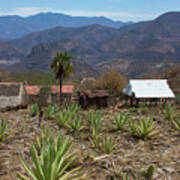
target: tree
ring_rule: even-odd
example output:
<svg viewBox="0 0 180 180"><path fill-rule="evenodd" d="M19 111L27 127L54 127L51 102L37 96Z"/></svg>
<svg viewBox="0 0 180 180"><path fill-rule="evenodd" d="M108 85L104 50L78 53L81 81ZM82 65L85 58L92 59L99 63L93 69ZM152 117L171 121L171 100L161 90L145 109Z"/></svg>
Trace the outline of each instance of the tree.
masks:
<svg viewBox="0 0 180 180"><path fill-rule="evenodd" d="M57 79L59 79L60 93L60 100L61 104L63 102L62 91L62 84L63 80L71 75L73 71L73 66L71 62L70 63L70 59L73 57L71 55L65 52L66 53L61 53L57 52L54 57L53 60L53 62L51 64L51 68L56 76Z"/></svg>
<svg viewBox="0 0 180 180"><path fill-rule="evenodd" d="M108 90L110 94L115 95L119 95L125 87L127 83L127 79L119 73L117 72L109 71L111 72L107 72L101 75L97 80L96 85L96 89L101 89Z"/></svg>

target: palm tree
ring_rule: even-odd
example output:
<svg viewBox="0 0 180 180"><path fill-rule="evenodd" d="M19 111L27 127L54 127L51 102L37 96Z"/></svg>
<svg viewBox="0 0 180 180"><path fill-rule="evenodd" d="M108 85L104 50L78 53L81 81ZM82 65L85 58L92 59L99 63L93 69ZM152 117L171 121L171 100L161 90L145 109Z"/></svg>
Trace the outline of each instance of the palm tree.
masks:
<svg viewBox="0 0 180 180"><path fill-rule="evenodd" d="M53 62L51 64L51 68L55 74L57 79L59 79L60 93L60 100L61 104L63 100L62 93L62 84L63 80L72 74L73 70L73 66L71 62L70 63L70 59L73 57L71 55L65 52L66 53L61 53L57 52L54 57L53 60Z"/></svg>

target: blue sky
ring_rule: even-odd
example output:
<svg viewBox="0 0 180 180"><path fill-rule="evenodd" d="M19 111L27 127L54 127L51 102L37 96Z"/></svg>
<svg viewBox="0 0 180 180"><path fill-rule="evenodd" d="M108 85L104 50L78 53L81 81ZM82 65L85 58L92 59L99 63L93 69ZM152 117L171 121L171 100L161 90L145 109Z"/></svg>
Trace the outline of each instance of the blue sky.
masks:
<svg viewBox="0 0 180 180"><path fill-rule="evenodd" d="M140 21L153 19L162 14L169 11L180 11L180 0L1 0L0 15L12 15L16 14L17 15L26 16L42 12L52 12L63 13L68 14L74 16L105 16L115 20L128 21Z"/></svg>

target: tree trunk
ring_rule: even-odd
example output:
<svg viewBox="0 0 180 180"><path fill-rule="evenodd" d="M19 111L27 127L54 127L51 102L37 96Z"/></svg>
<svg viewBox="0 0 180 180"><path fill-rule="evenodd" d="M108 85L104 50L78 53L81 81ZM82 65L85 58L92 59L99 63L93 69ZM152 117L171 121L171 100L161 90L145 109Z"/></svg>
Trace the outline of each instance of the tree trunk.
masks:
<svg viewBox="0 0 180 180"><path fill-rule="evenodd" d="M59 80L60 94L60 104L63 104L63 100L62 87L62 75L59 76Z"/></svg>

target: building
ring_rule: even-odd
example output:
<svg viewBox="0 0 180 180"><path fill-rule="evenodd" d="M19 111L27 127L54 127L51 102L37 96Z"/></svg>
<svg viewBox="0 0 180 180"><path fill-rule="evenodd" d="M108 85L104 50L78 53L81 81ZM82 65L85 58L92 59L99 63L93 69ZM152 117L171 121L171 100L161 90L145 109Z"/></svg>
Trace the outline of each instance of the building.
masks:
<svg viewBox="0 0 180 180"><path fill-rule="evenodd" d="M25 86L26 91L29 97L29 103L32 104L37 102L43 105L46 105L50 103L57 103L59 100L59 94L60 92L59 85L54 85L50 87L32 86ZM71 97L74 91L74 86L72 85L63 85L62 88L63 97L64 97L69 100L70 100Z"/></svg>
<svg viewBox="0 0 180 180"><path fill-rule="evenodd" d="M0 82L0 110L14 109L15 108L26 107L28 103L28 97L24 87L23 83L13 82Z"/></svg>
<svg viewBox="0 0 180 180"><path fill-rule="evenodd" d="M159 79L143 80L137 79L139 80L130 80L127 86L123 91L123 92L127 97L127 99L130 99L130 102L132 106L135 99L137 104L140 101L151 101L149 102L157 101L166 102L167 99L170 100L175 98L175 96L171 89L170 88L167 82L167 80L163 79Z"/></svg>

